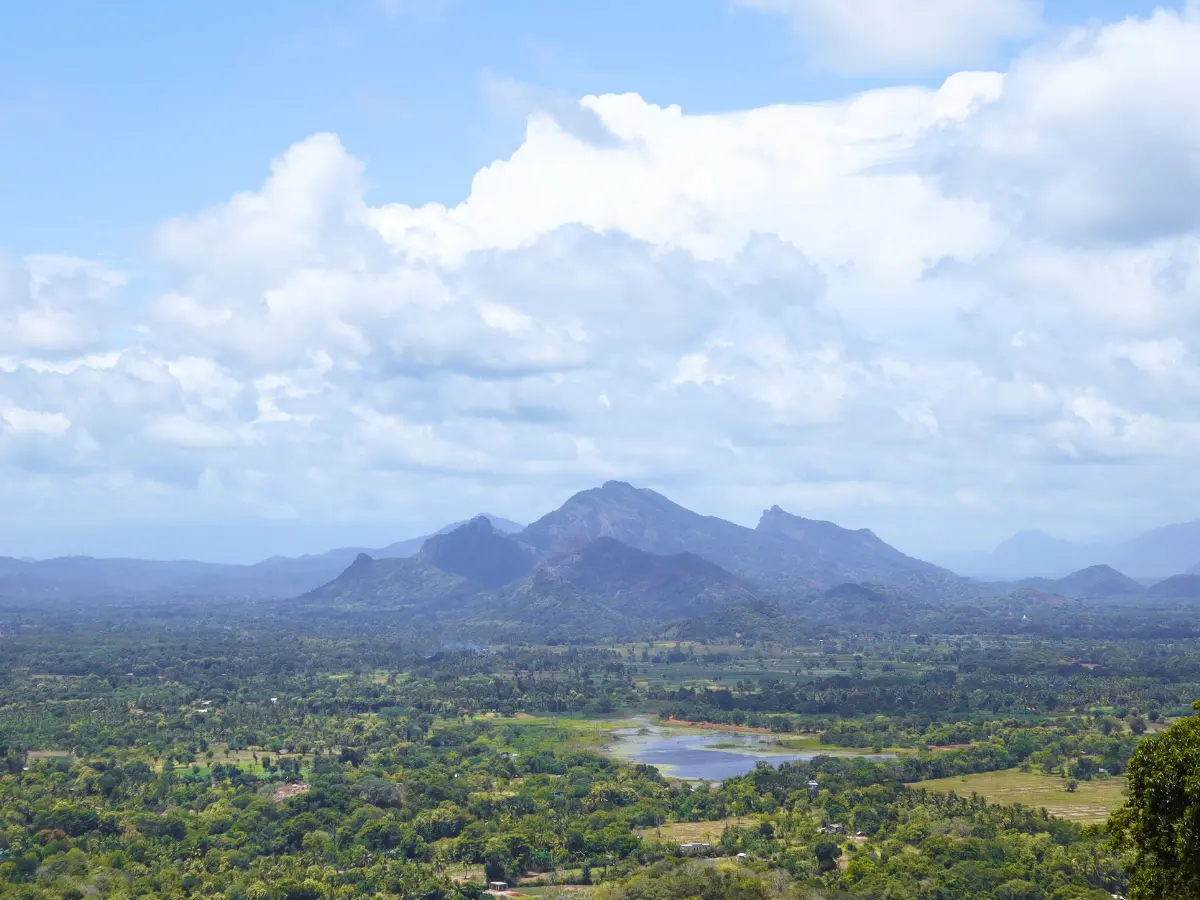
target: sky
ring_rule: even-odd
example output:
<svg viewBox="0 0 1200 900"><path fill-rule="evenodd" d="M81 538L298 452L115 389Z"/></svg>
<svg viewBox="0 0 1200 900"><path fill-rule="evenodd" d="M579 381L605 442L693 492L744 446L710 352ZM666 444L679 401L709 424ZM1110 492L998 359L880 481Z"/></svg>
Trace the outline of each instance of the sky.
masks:
<svg viewBox="0 0 1200 900"><path fill-rule="evenodd" d="M1200 4L1056 0L619 0L601 5L547 0L369 0L87 4L48 0L9 5L0 28L0 509L0 556L83 554L246 561L348 545L382 545L485 511L529 522L580 490L614 478L654 488L693 509L752 525L766 506L873 530L903 550L928 556L991 546L1021 528L1091 540L1200 516L1200 103Z"/></svg>

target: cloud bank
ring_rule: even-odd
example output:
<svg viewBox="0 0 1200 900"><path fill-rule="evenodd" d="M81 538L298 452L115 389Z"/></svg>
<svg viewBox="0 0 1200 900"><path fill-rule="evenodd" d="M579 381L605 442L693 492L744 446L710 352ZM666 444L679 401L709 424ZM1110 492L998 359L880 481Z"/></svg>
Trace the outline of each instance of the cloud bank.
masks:
<svg viewBox="0 0 1200 900"><path fill-rule="evenodd" d="M957 73L936 90L898 86L832 102L699 116L624 94L582 98L579 117L607 136L595 141L555 110L533 112L520 149L475 174L466 200L454 207L366 203L363 165L335 134L315 134L282 152L261 185L152 230L153 289L102 264L52 256L0 263L0 501L32 522L321 520L333 533L345 523L387 522L397 535L485 508L518 517L536 514L569 491L613 476L655 486L703 510L745 520L770 503L876 530L907 549L983 542L1029 524L1077 534L1200 515L1194 460L1200 455L1200 221L1200 115L1188 89L1200 79L1200 22L1194 13L1165 13L1074 34L1019 58L1008 73Z"/></svg>

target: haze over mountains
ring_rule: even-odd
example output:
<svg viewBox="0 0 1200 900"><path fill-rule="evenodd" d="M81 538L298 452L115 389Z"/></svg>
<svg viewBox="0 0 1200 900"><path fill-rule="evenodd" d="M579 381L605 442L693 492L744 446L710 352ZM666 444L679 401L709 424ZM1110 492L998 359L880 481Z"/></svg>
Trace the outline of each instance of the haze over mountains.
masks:
<svg viewBox="0 0 1200 900"><path fill-rule="evenodd" d="M1144 585L1108 566L1098 565L1085 568L1059 579L1036 578L1022 579L1016 586L1023 588L1034 588L1049 593L1076 599L1097 599L1142 596L1147 590Z"/></svg>
<svg viewBox="0 0 1200 900"><path fill-rule="evenodd" d="M688 510L658 493L616 481L578 493L519 533L503 534L481 518L427 543L419 553L408 559L375 560L361 556L345 574L295 601L307 610L394 612L423 622L448 624L480 637L537 635L549 641L655 633L677 637L733 636L849 622L878 627L906 627L916 621L935 623L954 616L963 621L1022 622L1041 607L1081 600L1151 596L1143 585L1108 567L1094 567L1058 581L1032 578L1016 584L984 584L903 554L867 530L848 530L832 523L801 518L776 507L765 511L754 529ZM1173 600L1189 585L1167 586Z"/></svg>
<svg viewBox="0 0 1200 900"><path fill-rule="evenodd" d="M419 553L408 559L374 560L362 555L342 576L295 601L305 607L342 611L391 609L427 619L469 621L490 634L535 627L557 639L599 634L622 636L677 622L680 633L707 627L685 624L713 616L738 616L748 629L785 614L775 600L783 600L794 615L802 603L823 603L830 588L849 585L872 599L927 598L940 601L987 596L988 589L897 551L872 534L791 515L777 507L766 511L755 529L695 513L653 491L614 481L572 496L563 505L516 534L503 534L481 518L426 543ZM858 587L859 581L887 585L879 591Z"/></svg>
<svg viewBox="0 0 1200 900"><path fill-rule="evenodd" d="M965 554L945 558L945 562L957 571L976 577L988 579L1016 579L1032 577L1059 578L1075 571L1096 565L1107 565L1133 578L1158 579L1179 573L1200 574L1200 520L1153 529L1126 540L1106 543L1079 544L1055 538L1041 531L1027 531L1016 534L988 553Z"/></svg>
<svg viewBox="0 0 1200 900"><path fill-rule="evenodd" d="M854 530L792 514L775 505L764 511L754 529L692 511L651 490L612 481L575 495L526 527L495 516L480 516L430 535L372 550L345 548L300 558L274 558L249 566L76 557L36 562L0 559L0 600L115 599L131 601L205 597L269 602L314 615L403 615L427 623L451 623L459 633L520 636L534 629L545 639L574 639L592 635L623 636L650 631L679 636L753 633L803 623L858 621L875 626L906 627L917 619L935 624L948 616L1024 621L1047 605L1070 601L1200 599L1200 574L1181 574L1149 586L1106 564L1087 566L1058 578L1040 577L987 581L968 578L900 552L867 529ZM1146 564L1164 565L1188 552L1189 526L1162 529L1115 548ZM993 558L1049 566L1084 549L1028 533L1002 545Z"/></svg>
<svg viewBox="0 0 1200 900"><path fill-rule="evenodd" d="M375 558L403 558L419 552L429 535L393 543L379 549L343 548L297 557L273 557L251 565L232 565L184 560L168 561L75 556L41 560L21 560L0 556L0 597L77 599L151 595L267 598L298 595L337 576L363 552ZM521 525L491 514L485 515L500 531L520 531ZM446 526L436 534L450 532L464 523L458 522Z"/></svg>

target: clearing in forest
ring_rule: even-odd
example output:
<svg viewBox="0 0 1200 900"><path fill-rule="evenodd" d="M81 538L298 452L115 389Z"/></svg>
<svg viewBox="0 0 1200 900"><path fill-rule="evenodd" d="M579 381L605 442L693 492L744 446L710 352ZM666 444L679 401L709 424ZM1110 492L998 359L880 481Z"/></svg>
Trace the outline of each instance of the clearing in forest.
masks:
<svg viewBox="0 0 1200 900"><path fill-rule="evenodd" d="M681 843L702 841L717 842L727 826L744 828L758 825L758 820L752 817L742 816L716 821L665 823L658 829L652 827L638 830L637 834L645 840L653 840L659 833L664 841Z"/></svg>
<svg viewBox="0 0 1200 900"><path fill-rule="evenodd" d="M1110 813L1124 804L1126 779L1118 777L1079 782L1077 791L1067 792L1062 777L1010 770L947 778L916 783L909 787L946 792L953 791L963 797L975 792L993 803L1019 804L1036 809L1044 807L1050 814L1077 822L1094 823L1105 821Z"/></svg>

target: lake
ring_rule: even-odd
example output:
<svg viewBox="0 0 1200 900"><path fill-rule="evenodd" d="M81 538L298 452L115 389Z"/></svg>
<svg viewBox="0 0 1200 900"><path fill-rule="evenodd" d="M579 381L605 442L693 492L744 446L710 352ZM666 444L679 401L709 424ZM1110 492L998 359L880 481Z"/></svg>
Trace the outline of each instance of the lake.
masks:
<svg viewBox="0 0 1200 900"><path fill-rule="evenodd" d="M674 729L649 725L617 729L610 733L618 740L605 749L613 756L656 766L664 775L687 780L722 781L754 770L760 760L774 764L812 759L819 755L867 755L834 750L815 752L796 752L780 746L771 735ZM869 755L869 759L892 759L896 757L885 755Z"/></svg>

